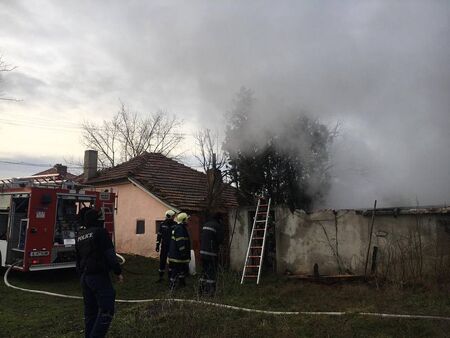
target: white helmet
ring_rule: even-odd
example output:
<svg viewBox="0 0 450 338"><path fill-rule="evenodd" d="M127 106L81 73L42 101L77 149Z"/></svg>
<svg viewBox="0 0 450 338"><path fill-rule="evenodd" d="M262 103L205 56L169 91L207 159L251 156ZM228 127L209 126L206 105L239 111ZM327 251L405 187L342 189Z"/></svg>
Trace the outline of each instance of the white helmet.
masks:
<svg viewBox="0 0 450 338"><path fill-rule="evenodd" d="M175 215L175 211L171 210L167 210L165 214L166 218L171 218Z"/></svg>
<svg viewBox="0 0 450 338"><path fill-rule="evenodd" d="M189 217L186 213L182 212L183 213L178 214L176 219L177 223L179 223L188 222L186 221L190 218Z"/></svg>

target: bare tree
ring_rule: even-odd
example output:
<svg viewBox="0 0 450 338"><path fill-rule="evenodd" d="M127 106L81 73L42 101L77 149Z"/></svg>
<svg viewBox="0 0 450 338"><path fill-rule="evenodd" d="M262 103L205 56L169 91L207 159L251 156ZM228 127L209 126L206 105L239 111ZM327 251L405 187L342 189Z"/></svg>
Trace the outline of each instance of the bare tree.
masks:
<svg viewBox="0 0 450 338"><path fill-rule="evenodd" d="M202 167L205 173L210 169L216 169L223 170L225 167L227 162L226 157L223 152L219 148L219 144L218 137L217 133L211 133L211 129L202 129L195 134L195 139L199 154L194 155Z"/></svg>
<svg viewBox="0 0 450 338"><path fill-rule="evenodd" d="M110 120L104 120L101 125L86 121L82 123L83 135L83 142L85 146L93 148L99 152L99 162L104 167L110 167L127 160L140 155L146 152L153 152L160 153L166 156L172 156L175 149L183 139L183 135L176 130L181 126L181 122L176 116L169 116L166 112L161 111L142 117L136 112L130 112L122 102L119 112Z"/></svg>
<svg viewBox="0 0 450 338"><path fill-rule="evenodd" d="M217 212L219 206L221 202L222 194L226 186L225 186L223 182L226 175L226 165L227 161L223 152L219 151L219 143L217 134L212 134L209 129L205 129L198 131L195 135L196 142L200 154L195 156L203 168L207 176L206 214Z"/></svg>
<svg viewBox="0 0 450 338"><path fill-rule="evenodd" d="M0 54L0 83L2 79L1 76L2 73L7 72L13 71L17 67L8 65L3 59L3 58ZM19 101L19 100L12 98L8 98L0 96L0 100L9 101ZM1 86L0 89L1 90ZM0 92L1 95L1 91Z"/></svg>
<svg viewBox="0 0 450 338"><path fill-rule="evenodd" d="M99 152L98 158L101 167L110 167L115 165L118 163L116 154L120 152L121 145L118 139L119 135L119 131L118 114L116 114L112 120L104 120L101 126L91 122L85 121L82 124L83 136L83 142L85 146L95 149Z"/></svg>

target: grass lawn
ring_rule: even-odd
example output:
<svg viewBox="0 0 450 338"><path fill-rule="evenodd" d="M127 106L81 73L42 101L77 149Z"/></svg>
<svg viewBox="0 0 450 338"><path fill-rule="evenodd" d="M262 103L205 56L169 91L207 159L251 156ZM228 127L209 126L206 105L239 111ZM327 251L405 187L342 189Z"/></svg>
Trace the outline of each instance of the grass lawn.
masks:
<svg viewBox="0 0 450 338"><path fill-rule="evenodd" d="M113 337L287 337L450 337L450 321L414 319L392 319L346 315L341 317L297 315L293 316L277 316L188 304L163 302L136 304L117 304L116 315L109 333ZM450 316L450 306L449 289L442 290L422 288L400 290L393 287L377 288L362 284L340 285L321 285L287 279L286 277L270 275L264 276L259 286L249 284L241 286L238 274L228 272L221 274L218 287L219 291L215 302L258 309L286 311L324 311L373 312ZM0 337L83 337L83 324L82 301L58 298L28 293L7 288L2 282L0 286ZM126 256L125 283L116 285L118 299L169 298L167 283L156 284L157 261L140 257ZM8 281L17 286L73 295L81 295L78 279L73 270L27 273L12 272ZM187 287L173 295L178 298L196 299L197 278L189 278ZM2 277L6 270L1 270Z"/></svg>

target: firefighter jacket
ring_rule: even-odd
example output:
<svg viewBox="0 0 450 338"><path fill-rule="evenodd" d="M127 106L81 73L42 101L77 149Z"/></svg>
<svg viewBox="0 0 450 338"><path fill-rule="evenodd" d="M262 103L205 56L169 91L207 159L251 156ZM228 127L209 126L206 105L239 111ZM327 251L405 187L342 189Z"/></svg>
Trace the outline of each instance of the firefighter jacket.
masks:
<svg viewBox="0 0 450 338"><path fill-rule="evenodd" d="M200 254L203 256L218 257L219 248L220 244L224 241L224 232L222 224L221 224L215 220L210 220L204 224L201 231L200 240Z"/></svg>
<svg viewBox="0 0 450 338"><path fill-rule="evenodd" d="M77 271L81 274L91 275L96 274L108 274L111 269L117 275L121 275L121 267L117 260L113 244L106 229L102 227L90 227L80 231L76 239L76 263Z"/></svg>
<svg viewBox="0 0 450 338"><path fill-rule="evenodd" d="M190 240L189 234L186 227L186 223L180 223L175 226L173 230L170 244L169 255L168 253L169 262L178 263L190 263L190 253L191 249Z"/></svg>
<svg viewBox="0 0 450 338"><path fill-rule="evenodd" d="M157 237L156 246L160 248L161 242L163 248L169 249L171 239L172 231L176 223L174 220L170 219L166 219L160 224L158 234L157 232Z"/></svg>

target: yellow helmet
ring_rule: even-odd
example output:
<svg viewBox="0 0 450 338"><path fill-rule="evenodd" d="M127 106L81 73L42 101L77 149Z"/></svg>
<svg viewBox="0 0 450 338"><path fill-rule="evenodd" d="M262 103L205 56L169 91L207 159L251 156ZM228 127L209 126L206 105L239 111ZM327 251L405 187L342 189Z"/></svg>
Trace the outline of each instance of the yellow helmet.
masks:
<svg viewBox="0 0 450 338"><path fill-rule="evenodd" d="M182 212L183 213L178 214L176 218L177 223L181 223L188 222L186 221L190 218L189 217L186 213Z"/></svg>
<svg viewBox="0 0 450 338"><path fill-rule="evenodd" d="M170 209L168 210L167 210L165 214L166 218L171 218L175 215L175 211Z"/></svg>

